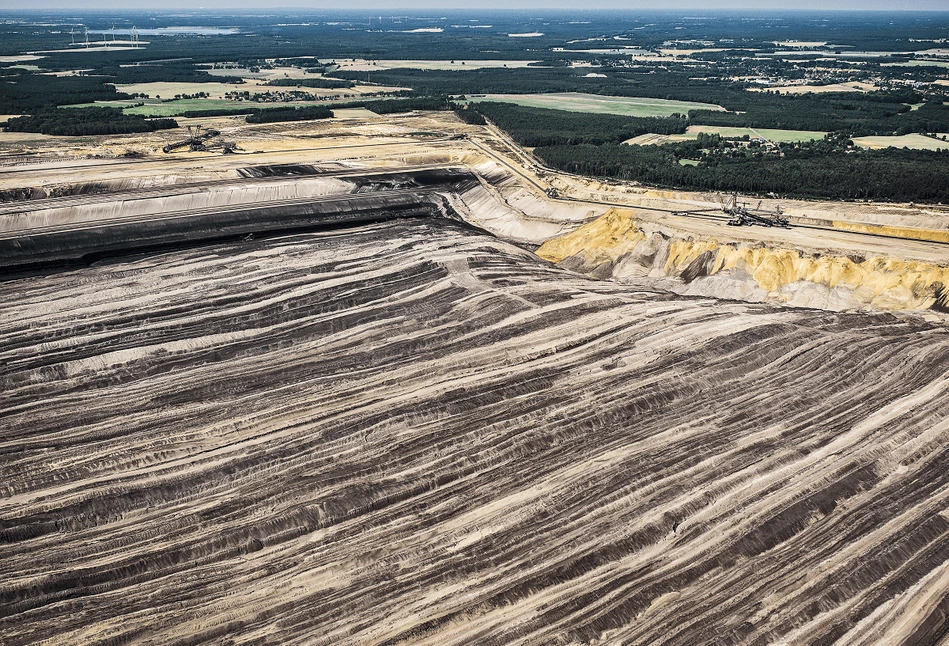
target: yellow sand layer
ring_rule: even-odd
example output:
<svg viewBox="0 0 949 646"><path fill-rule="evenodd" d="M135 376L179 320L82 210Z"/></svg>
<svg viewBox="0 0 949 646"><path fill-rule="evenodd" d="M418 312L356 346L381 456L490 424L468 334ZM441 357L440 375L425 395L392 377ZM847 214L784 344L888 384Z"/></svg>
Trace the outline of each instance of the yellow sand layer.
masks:
<svg viewBox="0 0 949 646"><path fill-rule="evenodd" d="M668 240L668 253L661 269L666 275L677 276L705 253L709 259L702 274L712 275L726 271L743 273L749 276L763 289L775 295L785 286L805 281L831 288L843 287L852 290L860 301L881 309L928 309L935 303L938 288L949 285L949 267L930 263L885 257L853 258L842 255L809 255L794 249L753 246L709 240L677 239ZM634 211L613 209L596 220L567 235L547 241L536 253L553 263L581 253L588 261L616 260L648 238L634 218ZM853 225L871 229L888 228L865 225ZM927 231L933 235L943 232Z"/></svg>
<svg viewBox="0 0 949 646"><path fill-rule="evenodd" d="M845 256L811 256L792 249L734 246L711 241L672 240L665 269L668 274L679 274L704 252L709 251L714 254L714 260L708 274L731 270L739 270L751 276L760 287L770 292L779 291L783 286L802 281L810 282L832 288L843 287L859 290L867 302L900 301L899 305L890 309L929 307L934 301L935 284L949 285L949 268L924 262L878 257L852 259Z"/></svg>
<svg viewBox="0 0 949 646"><path fill-rule="evenodd" d="M949 230L937 230L858 223L842 221L833 221L833 227L845 231L890 236L911 239L941 242L949 242Z"/></svg>
<svg viewBox="0 0 949 646"><path fill-rule="evenodd" d="M547 240L537 251L537 255L551 262L558 263L567 258L581 252L591 260L614 260L629 251L646 238L633 219L634 211L626 209L610 209L604 215L564 236Z"/></svg>

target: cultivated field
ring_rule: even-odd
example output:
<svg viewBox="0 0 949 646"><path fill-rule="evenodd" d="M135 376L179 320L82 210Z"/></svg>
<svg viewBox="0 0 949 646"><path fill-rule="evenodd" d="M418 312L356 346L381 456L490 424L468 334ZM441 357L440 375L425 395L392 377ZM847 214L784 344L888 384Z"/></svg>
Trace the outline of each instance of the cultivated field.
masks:
<svg viewBox="0 0 949 646"><path fill-rule="evenodd" d="M933 66L949 68L949 61L923 60L913 60L911 61L896 63L884 63L880 66L887 67L899 67L903 66L908 67L929 66Z"/></svg>
<svg viewBox="0 0 949 646"><path fill-rule="evenodd" d="M352 59L348 60L334 60L340 71L374 71L403 68L430 70L464 70L490 68L523 68L536 61L528 60L446 60L381 60Z"/></svg>
<svg viewBox="0 0 949 646"><path fill-rule="evenodd" d="M364 108L344 108L342 109L334 109L333 111L335 119L378 119L383 116Z"/></svg>
<svg viewBox="0 0 949 646"><path fill-rule="evenodd" d="M880 149L889 147L900 148L906 148L922 150L949 150L949 141L941 139L948 136L944 134L940 134L938 139L918 134L909 134L901 136L872 136L853 138L854 143L859 147L873 149Z"/></svg>
<svg viewBox="0 0 949 646"><path fill-rule="evenodd" d="M491 94L470 98L478 100L502 101L530 107L547 108L580 112L612 114L641 117L656 117L669 116L676 113L684 114L691 110L705 110L724 111L723 107L712 104L649 98L603 96L579 93L553 93L549 94Z"/></svg>
<svg viewBox="0 0 949 646"><path fill-rule="evenodd" d="M697 53L713 53L725 51L723 48L706 48L684 49L664 49L666 48L658 50L665 56L670 56L677 57L690 56Z"/></svg>
<svg viewBox="0 0 949 646"><path fill-rule="evenodd" d="M210 99L223 99L226 93L237 91L253 90L252 86L245 84L221 83L175 82L151 82L143 83L116 85L116 89L120 92L145 94L152 98L170 98L180 94L190 94L207 93Z"/></svg>
<svg viewBox="0 0 949 646"><path fill-rule="evenodd" d="M849 92L866 92L873 91L877 89L872 83L858 82L850 82L846 83L839 83L824 85L803 85L771 86L748 88L751 91L774 91L785 94L824 93Z"/></svg>
<svg viewBox="0 0 949 646"><path fill-rule="evenodd" d="M333 99L349 95L360 95L369 93L394 92L404 88L369 85L356 85L351 88L332 89L299 87L283 87L263 85L259 80L251 79L247 83L241 84L171 82L162 82L144 83L115 86L120 92L135 93L143 93L154 99L159 97L167 99L180 94L194 95L203 92L208 94L208 99L224 99L228 92L239 92L262 93L300 90L321 98Z"/></svg>
<svg viewBox="0 0 949 646"><path fill-rule="evenodd" d="M260 69L256 72L246 68L205 69L211 76L237 76L247 79L257 79L270 80L280 78L319 78L321 74L307 72L306 69L295 67L276 67L273 69ZM319 65L319 61L315 58L312 63L315 66Z"/></svg>
<svg viewBox="0 0 949 646"><path fill-rule="evenodd" d="M699 133L718 134L724 137L741 137L747 134L751 138L761 137L765 139L776 143L806 141L814 139L821 139L827 133L815 131L784 130L778 129L727 127L697 125L699 126L689 126L685 134L670 135L646 134L630 139L623 143L633 145L656 145L680 141L695 140Z"/></svg>
<svg viewBox="0 0 949 646"><path fill-rule="evenodd" d="M350 89L330 90L305 88L301 89L320 98L318 100L285 102L236 101L219 97L215 98L183 99L167 101L158 99L138 99L114 101L102 101L94 103L79 104L63 107L78 108L95 106L106 107L123 108L126 113L157 117L175 116L187 111L221 109L296 107L321 104L334 101L348 102L370 92L395 92L398 88L374 86L356 86ZM274 90L298 88L275 88L268 88Z"/></svg>

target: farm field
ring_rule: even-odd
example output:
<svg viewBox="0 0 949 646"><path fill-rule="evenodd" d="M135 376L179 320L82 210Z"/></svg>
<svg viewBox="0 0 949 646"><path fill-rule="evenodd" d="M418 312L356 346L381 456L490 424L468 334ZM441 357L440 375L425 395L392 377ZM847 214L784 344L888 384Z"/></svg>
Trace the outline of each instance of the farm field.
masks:
<svg viewBox="0 0 949 646"><path fill-rule="evenodd" d="M845 83L837 83L825 85L800 85L778 86L766 86L758 88L749 88L750 91L774 91L785 94L824 93L851 92L866 92L873 91L877 89L872 83L858 82L849 82Z"/></svg>
<svg viewBox="0 0 949 646"><path fill-rule="evenodd" d="M337 60L333 61L339 71L374 71L391 69L406 68L428 70L464 70L494 68L524 68L537 61L533 60L407 60L392 59L388 60L374 60L356 59L354 60Z"/></svg>
<svg viewBox="0 0 949 646"><path fill-rule="evenodd" d="M116 89L120 92L145 94L152 98L170 98L176 95L206 93L210 99L223 99L227 92L251 90L251 86L247 84L219 83L175 82L150 82L146 83L124 84L116 85Z"/></svg>
<svg viewBox="0 0 949 646"><path fill-rule="evenodd" d="M662 48L658 50L663 56L680 57L687 57L697 53L714 53L726 51L724 48L716 48L697 48L689 49L667 48Z"/></svg>
<svg viewBox="0 0 949 646"><path fill-rule="evenodd" d="M645 134L628 140L623 143L634 145L655 145L696 139L699 133L718 134L724 137L741 137L747 134L751 138L760 137L776 143L805 141L824 138L825 132L756 128L728 127L697 125L699 126L689 126L686 133L673 135Z"/></svg>
<svg viewBox="0 0 949 646"><path fill-rule="evenodd" d="M344 108L340 109L333 109L334 119L378 119L383 117L379 115L365 108Z"/></svg>
<svg viewBox="0 0 949 646"><path fill-rule="evenodd" d="M930 66L949 68L949 61L925 60L914 60L910 61L895 63L884 63L880 66L887 67L907 67Z"/></svg>
<svg viewBox="0 0 949 646"><path fill-rule="evenodd" d="M399 89L379 86L356 86L350 89L330 90L304 88L307 92L320 97L319 100L307 101L279 102L237 101L223 98L223 93L213 93L206 89L212 96L208 98L184 99L165 101L158 99L135 99L111 101L102 101L64 106L69 108L98 107L108 107L121 108L128 114L159 117L177 116L187 111L222 109L296 107L321 104L334 101L349 101L368 93L393 92ZM158 83L150 83L133 86L123 86L119 89L130 92L143 92L152 96L163 96L159 93L153 94L142 87L148 86L174 86L173 91L163 90L166 96L189 92L180 86L200 85L206 87L218 84ZM255 86L244 85L242 86L226 86L236 88L255 88L249 91L258 91ZM267 88L275 90L296 88Z"/></svg>
<svg viewBox="0 0 949 646"><path fill-rule="evenodd" d="M255 72L247 68L228 68L218 69L201 67L212 76L218 76L222 77L233 76L238 76L245 79L255 79L270 80L280 78L319 78L321 74L308 72L304 69L296 67L276 67L273 69L261 69ZM318 60L314 58L313 65L316 66L320 63Z"/></svg>
<svg viewBox="0 0 949 646"><path fill-rule="evenodd" d="M581 112L598 113L642 117L660 117L686 113L690 110L704 110L725 111L721 106L712 104L649 98L604 96L579 93L552 93L548 94L489 94L477 97L477 99L506 102L529 107L545 108Z"/></svg>
<svg viewBox="0 0 949 646"><path fill-rule="evenodd" d="M279 87L262 85L258 80L252 79L246 84L206 83L176 82L157 82L121 85L115 86L120 92L145 94L153 98L170 98L180 94L197 94L203 92L207 93L209 99L224 99L227 93L237 91L254 93L272 91L283 91L299 89L294 87ZM379 85L357 85L352 88L333 89L313 88L299 88L317 97L330 99L342 97L344 95L360 95L369 93L394 92L404 88L377 86Z"/></svg>
<svg viewBox="0 0 949 646"><path fill-rule="evenodd" d="M918 134L909 134L900 136L872 136L853 138L854 143L861 148L880 149L889 147L900 148L907 148L921 150L949 150L949 142ZM940 137L947 136L940 133Z"/></svg>

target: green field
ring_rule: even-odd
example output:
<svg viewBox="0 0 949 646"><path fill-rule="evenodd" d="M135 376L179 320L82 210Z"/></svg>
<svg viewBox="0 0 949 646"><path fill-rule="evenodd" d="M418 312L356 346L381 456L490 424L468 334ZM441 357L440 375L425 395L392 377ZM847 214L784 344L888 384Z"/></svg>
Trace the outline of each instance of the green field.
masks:
<svg viewBox="0 0 949 646"><path fill-rule="evenodd" d="M786 130L761 128L727 127L697 125L699 126L689 126L685 134L673 135L666 135L646 134L623 142L632 145L656 145L696 139L699 133L716 134L729 138L739 138L747 135L752 139L760 137L775 143L789 143L823 138L826 133L817 131Z"/></svg>
<svg viewBox="0 0 949 646"><path fill-rule="evenodd" d="M506 102L529 107L546 108L578 112L599 113L641 117L660 117L669 116L676 113L685 114L690 110L706 110L725 111L721 106L710 104L649 98L604 96L579 93L552 93L550 94L490 94L482 96L469 96L469 100L476 101L484 100Z"/></svg>
<svg viewBox="0 0 949 646"><path fill-rule="evenodd" d="M945 141L918 134L909 134L901 136L871 136L854 138L853 140L856 145L862 148L878 149L890 147L899 148L907 148L921 150L936 150L938 149L949 150L949 141Z"/></svg>

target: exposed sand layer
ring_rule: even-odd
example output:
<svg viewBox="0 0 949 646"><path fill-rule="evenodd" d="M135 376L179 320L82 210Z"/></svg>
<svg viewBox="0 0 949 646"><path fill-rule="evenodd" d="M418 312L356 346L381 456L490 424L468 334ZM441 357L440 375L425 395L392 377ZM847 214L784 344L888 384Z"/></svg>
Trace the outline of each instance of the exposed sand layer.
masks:
<svg viewBox="0 0 949 646"><path fill-rule="evenodd" d="M889 257L848 255L694 237L667 227L657 227L636 219L637 212L629 210L612 210L600 218L564 236L547 241L537 252L541 257L569 268L603 278L630 280L674 278L658 284L680 293L835 310L872 308L886 310L935 309L946 311L949 307L949 258L943 263L912 261ZM941 232L948 243L949 232Z"/></svg>
<svg viewBox="0 0 949 646"><path fill-rule="evenodd" d="M552 644L924 644L943 637L949 593L949 452L949 332L946 327L882 314L839 314L682 297L648 287L587 279L550 266L527 252L456 224L435 221L390 224L179 251L0 283L0 455L0 635L4 644Z"/></svg>

